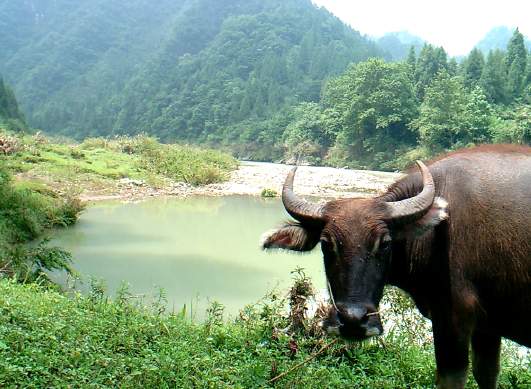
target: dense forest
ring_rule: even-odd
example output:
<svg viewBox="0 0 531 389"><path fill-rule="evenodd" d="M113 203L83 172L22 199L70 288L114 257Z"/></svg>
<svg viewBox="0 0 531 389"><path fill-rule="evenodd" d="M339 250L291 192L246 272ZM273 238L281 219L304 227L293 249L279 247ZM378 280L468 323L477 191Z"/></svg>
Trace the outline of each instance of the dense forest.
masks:
<svg viewBox="0 0 531 389"><path fill-rule="evenodd" d="M525 37L517 30L495 29L464 59L449 58L443 48L433 46L405 33L392 33L375 40L364 37L309 0L228 0L221 2L210 0L161 1L153 4L143 0L107 2L103 0L91 2L56 0L16 2L0 0L0 71L15 90L30 125L52 133L78 137L148 133L168 142L198 143L230 150L239 158L262 160L280 160L365 168L399 169L415 158L426 158L440 151L483 142L508 142L527 143L531 142L530 95L531 63Z"/></svg>
<svg viewBox="0 0 531 389"><path fill-rule="evenodd" d="M296 113L283 135L284 156L305 159L309 152L316 162L342 166L394 169L403 167L415 158L427 158L442 151L480 143L500 142L531 143L531 54L526 50L522 34L516 29L505 51L493 50L486 57L476 48L459 64L453 59L448 60L444 49L425 44L417 56L413 47L406 61L390 63L375 58L352 66L344 74L328 81L323 89L321 102L302 104L295 108Z"/></svg>
<svg viewBox="0 0 531 389"><path fill-rule="evenodd" d="M329 13L312 5L310 0L227 0L222 2L207 0L160 1L155 5L146 0L108 2L103 0L89 2L59 0L16 2L1 0L0 5L0 46L0 70L14 86L31 124L44 130L79 136L149 132L167 140L203 141L230 125L264 118L302 101L318 101L323 80L344 71L349 64L384 54L376 44L349 28Z"/></svg>

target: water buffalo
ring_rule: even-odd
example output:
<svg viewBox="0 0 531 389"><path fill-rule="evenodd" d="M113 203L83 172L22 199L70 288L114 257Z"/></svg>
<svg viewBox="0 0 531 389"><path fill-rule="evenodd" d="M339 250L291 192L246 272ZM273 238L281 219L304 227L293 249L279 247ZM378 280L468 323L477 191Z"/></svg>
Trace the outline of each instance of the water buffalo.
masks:
<svg viewBox="0 0 531 389"><path fill-rule="evenodd" d="M531 348L531 148L523 146L497 145L459 150L431 161L427 167L421 162L404 177L390 186L384 194L368 199L341 199L319 205L308 202L294 195L293 184L296 167L290 172L283 187L282 198L286 210L295 220L266 235L263 242L263 249L278 248L299 251L311 251L320 241L324 259L324 265L334 307L324 327L347 338L362 339L381 334L383 329L377 309L386 284L395 285L410 294L421 313L432 321L437 369L437 387L442 388L463 388L466 382L469 344L473 352L473 375L481 388L495 388L497 382L501 336Z"/></svg>

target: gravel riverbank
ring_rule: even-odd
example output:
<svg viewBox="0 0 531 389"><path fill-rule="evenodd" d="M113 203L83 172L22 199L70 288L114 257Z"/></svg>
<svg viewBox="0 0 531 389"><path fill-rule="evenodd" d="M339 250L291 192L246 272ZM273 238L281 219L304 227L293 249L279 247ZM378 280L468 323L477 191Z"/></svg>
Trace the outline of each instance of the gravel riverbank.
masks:
<svg viewBox="0 0 531 389"><path fill-rule="evenodd" d="M140 181L130 180L122 180L117 187L116 193L108 194L100 194L92 192L84 193L80 196L83 201L93 201L114 199L129 200L139 200L143 198L158 196L179 196L202 195L216 196L235 195L246 195L259 196L263 189L271 189L280 194L285 177L293 166L281 164L256 162L242 162L237 170L232 172L229 180L225 182L196 187L182 183L173 183L162 189L153 188ZM296 192L302 195L326 198L353 197L371 197L382 191L389 185L402 176L398 173L342 169L326 167L302 166L298 168L294 184Z"/></svg>

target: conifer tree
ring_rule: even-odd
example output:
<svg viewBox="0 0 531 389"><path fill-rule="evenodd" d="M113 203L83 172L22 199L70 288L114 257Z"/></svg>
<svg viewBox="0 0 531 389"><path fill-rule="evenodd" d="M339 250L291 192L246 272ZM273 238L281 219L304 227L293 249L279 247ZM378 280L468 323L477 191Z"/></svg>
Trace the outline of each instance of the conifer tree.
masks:
<svg viewBox="0 0 531 389"><path fill-rule="evenodd" d="M508 45L506 57L507 82L509 97L512 100L519 98L522 94L525 87L527 59L527 51L525 47L523 35L519 31L517 27Z"/></svg>
<svg viewBox="0 0 531 389"><path fill-rule="evenodd" d="M482 53L478 48L474 48L470 53L466 60L464 64L464 84L468 89L472 89L477 86L480 80L482 73L484 65L484 58Z"/></svg>
<svg viewBox="0 0 531 389"><path fill-rule="evenodd" d="M0 75L0 123L6 124L8 128L15 130L22 130L26 128L25 118L22 112L19 107L13 91L9 86L5 84L2 77Z"/></svg>
<svg viewBox="0 0 531 389"><path fill-rule="evenodd" d="M499 104L504 104L507 100L507 79L505 63L505 56L503 51L498 49L496 50L491 50L488 55L480 80L480 84L483 89L484 90L488 100L492 103Z"/></svg>
<svg viewBox="0 0 531 389"><path fill-rule="evenodd" d="M410 68L413 73L415 72L417 57L416 59L416 54L415 47L412 45L409 50L407 60L406 58L406 63L408 64Z"/></svg>
<svg viewBox="0 0 531 389"><path fill-rule="evenodd" d="M418 98L421 99L424 97L425 90L438 73L442 70L446 70L448 66L446 53L442 47L436 48L429 44L425 44L420 53L416 65L415 74L417 93Z"/></svg>

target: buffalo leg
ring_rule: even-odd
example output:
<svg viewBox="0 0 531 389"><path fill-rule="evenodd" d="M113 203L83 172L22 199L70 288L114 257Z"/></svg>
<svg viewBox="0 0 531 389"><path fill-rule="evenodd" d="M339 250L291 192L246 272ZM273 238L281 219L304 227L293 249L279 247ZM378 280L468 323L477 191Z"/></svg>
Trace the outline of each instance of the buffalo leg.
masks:
<svg viewBox="0 0 531 389"><path fill-rule="evenodd" d="M470 336L462 331L456 330L447 320L432 320L433 328L435 349L435 353L437 368L437 389L460 389L465 387L467 377L468 359L468 349L470 341Z"/></svg>
<svg viewBox="0 0 531 389"><path fill-rule="evenodd" d="M496 388L498 375L500 367L500 350L501 340L500 336L490 335L475 331L472 336L473 366L473 373L480 389L487 389Z"/></svg>

